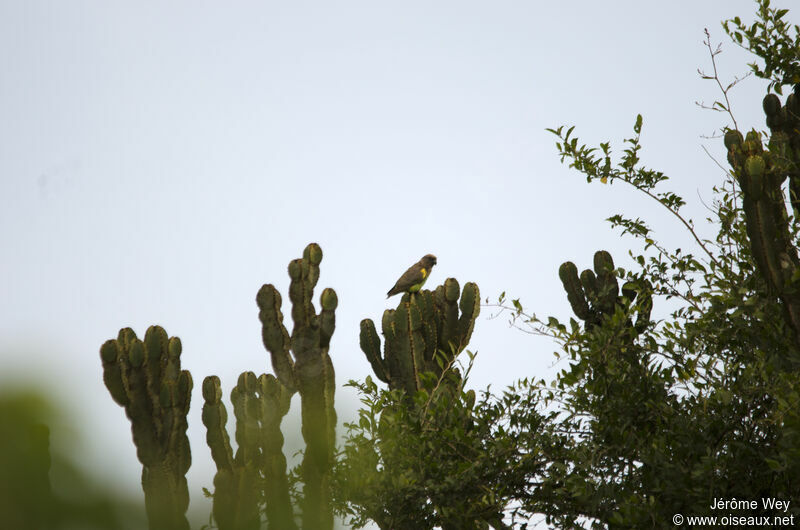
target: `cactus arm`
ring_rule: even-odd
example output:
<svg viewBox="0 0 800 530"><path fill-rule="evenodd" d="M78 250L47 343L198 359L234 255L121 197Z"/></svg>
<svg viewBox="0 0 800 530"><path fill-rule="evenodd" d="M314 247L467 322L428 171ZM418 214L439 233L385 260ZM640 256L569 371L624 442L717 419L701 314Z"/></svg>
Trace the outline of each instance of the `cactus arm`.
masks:
<svg viewBox="0 0 800 530"><path fill-rule="evenodd" d="M559 276L567 295L568 301L577 317L583 320L588 320L590 315L589 306L585 296L582 283L578 277L577 268L574 263L568 261L559 266Z"/></svg>
<svg viewBox="0 0 800 530"><path fill-rule="evenodd" d="M122 374L122 364L117 360L120 355L116 340L108 340L102 346L100 351L103 368L103 375L104 383L108 389L112 397L117 404L124 407L128 405L129 401L126 392Z"/></svg>
<svg viewBox="0 0 800 530"><path fill-rule="evenodd" d="M227 412L221 401L222 393L220 381L217 376L213 375L205 378L202 385L202 391L204 402L202 413L202 421L206 428L206 440L211 452L214 461L218 470L233 470L233 455L228 434L225 428L227 421Z"/></svg>
<svg viewBox="0 0 800 530"><path fill-rule="evenodd" d="M260 417L261 407L256 395L257 378L253 372L248 371L240 374L236 385L231 392L231 402L233 406L236 423L235 435L238 447L234 457L235 471L235 503L231 508L235 516L236 528L247 528L258 529L260 525L258 475L261 463Z"/></svg>
<svg viewBox="0 0 800 530"><path fill-rule="evenodd" d="M260 428L259 403L255 397L256 377L253 372L248 371L240 374L237 384L231 392L231 399L236 419L236 426L235 435L238 448L235 458L237 465L249 468L256 466L259 462L260 454L259 440Z"/></svg>
<svg viewBox="0 0 800 530"><path fill-rule="evenodd" d="M256 298L257 304L260 310L259 317L262 324L262 338L265 348L269 351L273 369L276 375L283 385L292 390L296 387L293 372L293 361L290 354L290 336L283 322L283 315L281 311L281 295L272 284L266 284L260 289Z"/></svg>
<svg viewBox="0 0 800 530"><path fill-rule="evenodd" d="M263 456L262 463L262 471L265 487L266 514L270 527L291 530L296 529L289 491L288 478L286 474L286 459L282 450L284 438L279 425L289 409L291 394L273 375L262 374L258 380L257 391L260 397L261 411L261 435Z"/></svg>
<svg viewBox="0 0 800 530"><path fill-rule="evenodd" d="M619 294L619 288L616 276L614 270L614 264L611 255L606 251L601 250L596 252L594 258L594 267L598 285L597 302L599 311L605 315L613 313Z"/></svg>
<svg viewBox="0 0 800 530"><path fill-rule="evenodd" d="M319 265L322 259L322 249L315 243L311 243L304 249L303 258L294 260L290 264L288 270L291 281L289 293L292 304L292 317L296 328L310 326L315 314L312 302L312 296L319 277Z"/></svg>
<svg viewBox="0 0 800 530"><path fill-rule="evenodd" d="M327 351L332 336L335 329L335 310L338 305L338 298L334 289L326 288L320 296L320 303L321 309L319 317L320 335L320 345Z"/></svg>
<svg viewBox="0 0 800 530"><path fill-rule="evenodd" d="M309 303L311 299L311 293L317 284L320 272L319 264L320 264L323 258L323 254L319 245L315 243L311 243L304 249L303 256L303 264L307 271L305 275L307 283L307 288L309 292L308 297Z"/></svg>
<svg viewBox="0 0 800 530"><path fill-rule="evenodd" d="M438 303L441 316L441 323L438 349L446 352L449 357L453 351L458 349L458 320L459 314L458 310L459 284L454 278L448 278L442 286L436 290L435 299Z"/></svg>
<svg viewBox="0 0 800 530"><path fill-rule="evenodd" d="M306 297L310 299L310 294L308 290L309 279L303 276L308 274L308 269L304 270L302 259L296 259L289 263L288 271L290 278L289 297L292 307L291 314L295 329L305 326L310 324L309 317L310 309L305 302Z"/></svg>
<svg viewBox="0 0 800 530"><path fill-rule="evenodd" d="M204 400L202 415L202 420L207 429L206 440L211 450L212 456L217 468L217 472L214 478L214 495L212 511L215 520L221 530L231 530L240 528L253 528L242 524L243 501L247 503L247 496L243 500L240 489L249 485L253 480L242 480L241 471L234 459L228 434L225 425L227 421L227 412L221 400L222 394L219 378L215 376L209 376L204 379L202 388Z"/></svg>
<svg viewBox="0 0 800 530"><path fill-rule="evenodd" d="M393 377L399 377L399 365L397 353L395 351L396 336L394 320L394 315L396 311L392 309L384 310L381 323L382 333L384 336L384 359L388 377L393 388L401 388L400 380L392 380Z"/></svg>
<svg viewBox="0 0 800 530"><path fill-rule="evenodd" d="M415 360L413 352L412 333L408 315L409 311L405 302L401 301L401 305L393 312L394 316L392 324L392 329L394 332L394 339L392 345L394 372L391 379L401 383L403 388L409 393L413 393L418 387L419 382L415 370ZM405 300L406 295L402 296Z"/></svg>
<svg viewBox="0 0 800 530"><path fill-rule="evenodd" d="M425 345L423 360L426 366L431 366L434 362L435 357L439 343L438 317L436 311L432 293L426 290L419 293L415 300L418 304L421 315L422 322L421 327L422 334Z"/></svg>
<svg viewBox="0 0 800 530"><path fill-rule="evenodd" d="M360 326L360 331L359 340L361 348L371 365L374 373L379 379L385 383L389 384L389 378L385 363L381 355L381 343L375 328L374 322L370 319L362 319Z"/></svg>
<svg viewBox="0 0 800 530"><path fill-rule="evenodd" d="M461 349L465 348L471 337L475 323L480 312L480 292L478 286L473 282L469 282L464 285L459 305L461 312L458 323L459 347Z"/></svg>

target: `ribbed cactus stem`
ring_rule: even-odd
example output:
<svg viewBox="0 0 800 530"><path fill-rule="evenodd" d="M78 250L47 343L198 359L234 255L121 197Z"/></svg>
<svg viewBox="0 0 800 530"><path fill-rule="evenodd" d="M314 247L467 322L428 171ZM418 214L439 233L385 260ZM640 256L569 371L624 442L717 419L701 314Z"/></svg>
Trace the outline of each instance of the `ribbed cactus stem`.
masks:
<svg viewBox="0 0 800 530"><path fill-rule="evenodd" d="M263 374L258 379L257 392L260 398L260 405L262 453L262 472L264 480L264 489L267 517L270 527L291 530L296 528L293 517L293 511L289 491L288 478L286 472L286 459L282 450L284 439L280 426L282 419L288 412L290 404L291 394L273 375Z"/></svg>
<svg viewBox="0 0 800 530"><path fill-rule="evenodd" d="M421 316L418 306L410 301L412 297L409 296L409 301L402 303L394 313L394 325L396 341L393 350L396 355L395 362L398 378L403 384L403 388L410 394L420 387L420 381L419 377L424 370L425 363L424 358L425 345L422 333ZM417 298L417 294L412 298Z"/></svg>
<svg viewBox="0 0 800 530"><path fill-rule="evenodd" d="M371 319L363 319L360 325L360 347L365 354L372 367L373 371L378 378L385 383L389 383L389 377L385 363L381 355L381 343L374 324Z"/></svg>
<svg viewBox="0 0 800 530"><path fill-rule="evenodd" d="M480 311L480 298L478 286L471 281L464 285L459 306L461 313L458 325L459 349L463 350L471 338L478 315Z"/></svg>
<svg viewBox="0 0 800 530"><path fill-rule="evenodd" d="M580 273L580 280L587 299L596 300L598 297L598 279L594 272L590 269L586 269Z"/></svg>
<svg viewBox="0 0 800 530"><path fill-rule="evenodd" d="M202 385L202 391L204 402L202 413L202 421L206 428L206 441L211 450L212 456L218 470L231 470L233 466L233 455L229 437L225 426L227 422L227 412L221 400L222 392L220 381L217 376L213 375L205 378Z"/></svg>
<svg viewBox="0 0 800 530"><path fill-rule="evenodd" d="M439 335L438 340L439 349L443 349L448 354L452 348L457 348L459 311L458 307L459 289L459 283L453 278L447 278L443 285L438 286L434 292L434 301L435 307L439 310L434 312L434 319L438 318L440 322L437 327Z"/></svg>
<svg viewBox="0 0 800 530"><path fill-rule="evenodd" d="M320 337L320 346L326 349L329 348L330 341L335 329L335 310L338 305L338 297L335 291L330 288L325 288L320 297L320 303L321 309L319 317Z"/></svg>
<svg viewBox="0 0 800 530"><path fill-rule="evenodd" d="M163 328L152 325L146 332L144 341L138 339L131 328L121 329L116 340L105 341L100 350L104 373L104 381L113 399L124 408L131 423L133 439L137 449L137 456L142 464L142 482L150 529L188 529L188 522L185 515L189 501L187 484L185 475L192 461L186 432L192 385L191 375L180 368L181 344L178 338L169 338Z"/></svg>
<svg viewBox="0 0 800 530"><path fill-rule="evenodd" d="M235 435L238 448L235 459L240 464L246 467L254 467L259 464L260 456L260 424L261 416L260 404L255 394L255 389L257 380L254 373L249 371L240 374L237 384L230 393L236 420L236 426Z"/></svg>

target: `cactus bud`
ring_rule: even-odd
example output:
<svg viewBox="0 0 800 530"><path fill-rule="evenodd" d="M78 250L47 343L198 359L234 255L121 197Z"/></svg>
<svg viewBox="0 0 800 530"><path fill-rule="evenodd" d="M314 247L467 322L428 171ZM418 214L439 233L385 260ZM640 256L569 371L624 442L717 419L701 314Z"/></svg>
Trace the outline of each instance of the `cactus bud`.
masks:
<svg viewBox="0 0 800 530"><path fill-rule="evenodd" d="M774 115L780 111L781 105L779 98L774 94L769 94L764 97L762 106L766 115L770 116Z"/></svg>
<svg viewBox="0 0 800 530"><path fill-rule="evenodd" d="M754 130L747 133L743 147L744 152L748 155L753 155L760 154L762 150L761 140L759 133Z"/></svg>
<svg viewBox="0 0 800 530"><path fill-rule="evenodd" d="M740 146L743 142L743 138L741 133L737 130L729 130L725 133L724 140L724 144L726 148L730 150L735 146Z"/></svg>
<svg viewBox="0 0 800 530"><path fill-rule="evenodd" d="M785 107L789 112L794 114L796 119L800 114L800 97L795 93L793 93L788 96L786 100Z"/></svg>
<svg viewBox="0 0 800 530"><path fill-rule="evenodd" d="M630 302L634 301L636 297L637 293L637 283L632 281L628 281L623 284L621 289L624 297Z"/></svg>
<svg viewBox="0 0 800 530"><path fill-rule="evenodd" d="M338 305L338 298L335 291L330 288L326 288L321 295L320 299L320 303L323 309L329 311L335 310Z"/></svg>
<svg viewBox="0 0 800 530"><path fill-rule="evenodd" d="M460 292L460 287L457 281L453 278L447 278L444 284L444 291L445 299L449 302L454 302L458 300Z"/></svg>
<svg viewBox="0 0 800 530"><path fill-rule="evenodd" d="M289 275L292 281L296 281L301 278L302 270L301 266L303 261L300 259L296 259L291 261L288 268Z"/></svg>
<svg viewBox="0 0 800 530"><path fill-rule="evenodd" d="M118 353L118 349L114 340L107 340L101 347L100 351L102 360L107 363L112 363L117 359Z"/></svg>

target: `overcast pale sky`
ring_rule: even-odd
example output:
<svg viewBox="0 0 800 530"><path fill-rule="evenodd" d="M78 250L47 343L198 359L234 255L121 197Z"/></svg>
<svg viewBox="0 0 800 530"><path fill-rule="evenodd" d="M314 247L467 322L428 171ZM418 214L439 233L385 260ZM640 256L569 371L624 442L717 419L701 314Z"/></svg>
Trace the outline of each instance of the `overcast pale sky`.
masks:
<svg viewBox="0 0 800 530"><path fill-rule="evenodd" d="M428 252L438 255L429 288L449 277L477 282L485 299L506 291L541 316L572 317L556 273L565 259L587 268L596 249L607 249L623 267L631 241L610 230L604 219L615 213L646 217L668 245L688 247L680 226L645 199L619 186L587 185L584 178L560 164L548 127L571 123L588 143L610 140L618 147L642 112L645 164L666 172L702 231L712 187L723 173L701 149L703 144L724 163L722 141L701 138L728 124L724 115L699 109L694 101L712 102L721 95L712 83L698 79L697 68L711 69L702 28L725 47L718 63L724 80L746 73L749 57L724 36L719 21L738 15L749 21L756 7L752 1L660 2L407 1L403 2L135 2L2 0L0 8L0 383L45 383L82 421L76 455L117 487L139 493L140 472L126 417L103 386L98 347L127 325L142 335L149 324L160 324L184 343L183 366L194 374L195 388L189 422L194 461L188 477L196 527L208 516L199 488L212 487L213 467L200 418L200 384L205 375L219 374L227 396L241 371L269 372L254 296L264 282L287 292L287 265L312 240L324 249L319 288L334 287L340 299L331 352L336 371L340 423L354 418L357 396L340 385L371 373L358 344L359 321L398 303L384 294L406 268ZM509 329L504 318L490 320L484 308L469 349L479 352L471 386L501 388L520 377L552 374L554 343ZM765 84L749 78L732 93L739 127L764 129L760 106ZM300 436L295 418L286 436Z"/></svg>

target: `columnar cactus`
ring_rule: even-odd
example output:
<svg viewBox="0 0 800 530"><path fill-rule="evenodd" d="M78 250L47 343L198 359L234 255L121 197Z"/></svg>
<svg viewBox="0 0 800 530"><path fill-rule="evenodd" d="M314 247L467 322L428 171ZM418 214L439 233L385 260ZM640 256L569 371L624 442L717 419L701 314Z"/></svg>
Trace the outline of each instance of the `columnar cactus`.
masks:
<svg viewBox="0 0 800 530"><path fill-rule="evenodd" d="M291 393L272 376L264 374L257 378L253 372L245 372L240 375L238 382L231 395L236 421L236 438L238 449L234 457L226 428L227 412L221 401L222 392L218 376L207 376L203 383L204 404L202 418L207 430L207 441L217 468L213 508L214 517L221 530L257 530L260 526L260 505L265 504L269 527L291 530L295 528L286 472L286 460L282 452L283 438L279 425L289 409Z"/></svg>
<svg viewBox="0 0 800 530"><path fill-rule="evenodd" d="M117 339L105 341L100 350L104 373L104 382L114 400L124 408L131 424L138 457L143 466L142 481L149 524L152 530L173 530L190 528L185 515L189 501L188 490L185 475L191 463L191 454L186 431L192 384L190 372L180 370L181 343L177 337L168 338L164 329L158 326L150 326L142 342L130 328L121 329Z"/></svg>
<svg viewBox="0 0 800 530"><path fill-rule="evenodd" d="M725 134L724 143L728 150L728 160L741 187L746 226L754 259L758 270L771 290L780 297L788 325L793 332L795 341L800 345L800 291L798 281L800 274L800 260L792 240L788 214L784 203L783 182L788 178L791 203L794 211L794 224L800 217L800 85L796 85L794 93L789 96L782 107L777 95L769 94L764 99L763 106L772 135L765 151L760 135L754 129L743 138L738 130L730 130Z"/></svg>
<svg viewBox="0 0 800 530"><path fill-rule="evenodd" d="M335 310L339 302L334 289L326 288L320 296L321 311L317 314L312 301L313 292L319 277L319 265L322 259L322 251L316 243L307 246L301 259L293 260L288 267L290 278L289 298L292 304L293 329L291 335L283 323L281 295L272 284L262 286L257 295L263 342L270 355L277 378L290 392L299 391L301 397L302 417L302 428L306 449L302 466L303 490L303 527L323 530L334 527L330 501L330 477L334 452L336 414L333 406L334 394L334 369L328 353L330 341L335 328Z"/></svg>
<svg viewBox="0 0 800 530"><path fill-rule="evenodd" d="M422 290L416 294L404 294L397 309L384 311L382 322L382 332L384 336L384 353L381 355L381 342L372 319L365 319L361 321L360 345L378 378L394 389L403 389L410 394L421 388L420 376L426 372L432 372L438 376L442 373L444 366L453 360L468 345L480 308L480 294L477 284L468 282L461 293L458 282L453 278L449 278L434 291Z"/></svg>
<svg viewBox="0 0 800 530"><path fill-rule="evenodd" d="M576 316L584 321L587 331L601 324L604 317L612 315L617 307L625 302L620 296L618 283L614 270L614 265L611 255L606 251L601 250L594 254L594 271L587 269L578 276L576 264L568 261L562 264L559 269L559 275L568 297L569 302ZM639 309L635 329L640 332L648 325L652 306L652 287L648 282L638 286L635 282L626 282L622 288L622 296L630 303L639 297Z"/></svg>

